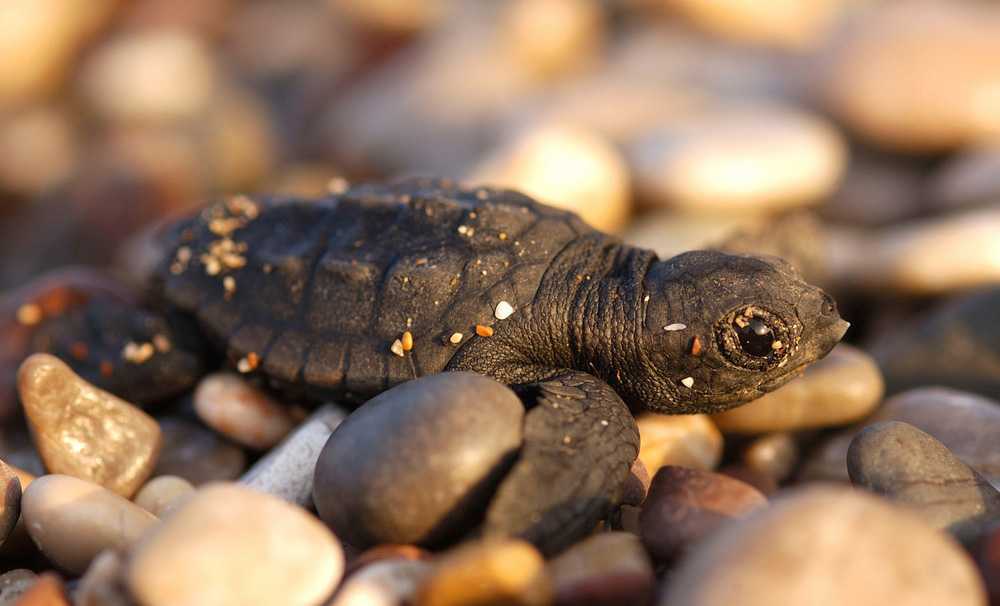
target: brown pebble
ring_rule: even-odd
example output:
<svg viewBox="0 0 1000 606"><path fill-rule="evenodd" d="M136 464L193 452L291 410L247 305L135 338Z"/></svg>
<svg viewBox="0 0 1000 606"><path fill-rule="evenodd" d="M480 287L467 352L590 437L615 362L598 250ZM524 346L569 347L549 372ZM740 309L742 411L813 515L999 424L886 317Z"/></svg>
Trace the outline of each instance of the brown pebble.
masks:
<svg viewBox="0 0 1000 606"><path fill-rule="evenodd" d="M628 532L607 532L594 535L578 543L549 563L549 569L553 584L555 597L554 602L557 606L571 606L582 604L593 606L628 604L646 604L652 595L655 583L652 565L638 537Z"/></svg>
<svg viewBox="0 0 1000 606"><path fill-rule="evenodd" d="M794 470L799 458L799 448L793 435L789 433L773 433L756 438L744 450L742 456L743 463L752 470L770 478L777 483L786 479Z"/></svg>
<svg viewBox="0 0 1000 606"><path fill-rule="evenodd" d="M744 515L766 505L767 501L763 494L750 485L726 475L666 465L654 476L649 493L640 516L640 530L643 543L654 560L665 562L671 561L711 534L727 521Z"/></svg>
<svg viewBox="0 0 1000 606"><path fill-rule="evenodd" d="M15 606L70 606L62 579L55 572L47 572L40 575L34 583L16 602Z"/></svg>
<svg viewBox="0 0 1000 606"><path fill-rule="evenodd" d="M268 450L282 440L296 426L287 408L237 375L230 373L215 373L205 377L199 382L193 397L195 411L205 424L234 441L256 450Z"/></svg>
<svg viewBox="0 0 1000 606"><path fill-rule="evenodd" d="M176 476L158 476L148 481L139 491L134 499L136 504L156 516L161 518L167 513L174 510L183 500L187 496L194 492L194 487L186 479Z"/></svg>
<svg viewBox="0 0 1000 606"><path fill-rule="evenodd" d="M415 606L469 606L483 604L498 604L522 606L540 606L550 604L552 597L552 588L543 557L531 544L520 540L486 540L462 545L442 555L430 574L418 588Z"/></svg>
<svg viewBox="0 0 1000 606"><path fill-rule="evenodd" d="M647 495L651 479L649 474L641 459L637 459L631 466L630 473L626 479L621 500L622 504L633 505L641 505Z"/></svg>
<svg viewBox="0 0 1000 606"><path fill-rule="evenodd" d="M4 543L13 530L20 516L20 504L22 492L21 482L17 474L1 460L0 462L0 546Z"/></svg>
<svg viewBox="0 0 1000 606"><path fill-rule="evenodd" d="M476 325L475 329L478 336L483 337L491 337L494 333L494 329L491 327L483 325Z"/></svg>
<svg viewBox="0 0 1000 606"><path fill-rule="evenodd" d="M243 450L200 424L178 417L162 417L160 421L164 444L154 474L158 475L174 475L184 478L196 486L211 481L225 481L234 479L240 476L246 467L247 457Z"/></svg>
<svg viewBox="0 0 1000 606"><path fill-rule="evenodd" d="M33 541L50 560L61 568L75 574L82 574L96 555L107 548L125 549L157 522L157 518L145 510L120 496L96 484L69 476L54 474L38 478L26 488L22 501L22 513L26 527Z"/></svg>
<svg viewBox="0 0 1000 606"><path fill-rule="evenodd" d="M32 571L25 569L12 569L0 575L0 606L11 606L15 604L19 597L25 593L37 579L37 575Z"/></svg>
<svg viewBox="0 0 1000 606"><path fill-rule="evenodd" d="M35 443L48 471L69 475L92 481L126 497L131 496L149 476L154 468L161 444L160 430L156 421L138 408L84 381L59 359L47 354L35 354L25 360L18 372L18 389Z"/></svg>

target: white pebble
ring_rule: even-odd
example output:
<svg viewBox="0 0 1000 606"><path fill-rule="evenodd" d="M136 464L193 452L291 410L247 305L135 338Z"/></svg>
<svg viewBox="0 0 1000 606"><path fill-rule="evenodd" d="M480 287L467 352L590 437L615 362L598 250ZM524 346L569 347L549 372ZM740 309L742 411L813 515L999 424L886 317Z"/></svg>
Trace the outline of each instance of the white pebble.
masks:
<svg viewBox="0 0 1000 606"><path fill-rule="evenodd" d="M684 387L692 388L694 384L694 378L689 376L684 378L680 381L682 385L686 386Z"/></svg>
<svg viewBox="0 0 1000 606"><path fill-rule="evenodd" d="M449 341L453 344L457 344L461 342L463 337L463 334L459 332L455 332L450 336Z"/></svg>
<svg viewBox="0 0 1000 606"><path fill-rule="evenodd" d="M500 320L503 320L509 317L514 313L514 309L509 302L505 301L500 301L497 305L495 309L495 317Z"/></svg>
<svg viewBox="0 0 1000 606"><path fill-rule="evenodd" d="M400 339L396 339L390 347L390 351L394 354L399 357L404 357L404 351L402 343Z"/></svg>
<svg viewBox="0 0 1000 606"><path fill-rule="evenodd" d="M664 327L664 330L670 332L683 330L687 328L686 324L678 323L673 323Z"/></svg>

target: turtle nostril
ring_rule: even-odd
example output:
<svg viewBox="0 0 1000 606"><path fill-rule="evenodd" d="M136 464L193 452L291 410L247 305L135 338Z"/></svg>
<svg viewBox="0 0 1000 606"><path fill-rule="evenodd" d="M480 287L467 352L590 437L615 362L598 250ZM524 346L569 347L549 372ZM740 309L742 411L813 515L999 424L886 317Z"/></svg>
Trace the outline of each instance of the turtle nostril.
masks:
<svg viewBox="0 0 1000 606"><path fill-rule="evenodd" d="M822 297L821 312L824 315L837 315L837 306L835 301L830 295L826 293L822 293Z"/></svg>

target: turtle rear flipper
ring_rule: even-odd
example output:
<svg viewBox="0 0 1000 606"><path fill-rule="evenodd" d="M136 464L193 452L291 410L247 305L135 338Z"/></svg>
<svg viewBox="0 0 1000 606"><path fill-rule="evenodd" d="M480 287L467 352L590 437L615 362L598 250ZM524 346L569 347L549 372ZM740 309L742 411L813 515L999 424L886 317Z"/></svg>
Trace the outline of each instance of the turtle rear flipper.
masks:
<svg viewBox="0 0 1000 606"><path fill-rule="evenodd" d="M485 533L518 536L536 544L546 555L557 552L584 536L619 503L622 488L638 452L639 438L637 427L629 409L611 387L591 375L575 371L565 371L550 379L516 387L528 405L535 404L526 416L523 447L518 460L499 488L488 510L484 529Z"/></svg>

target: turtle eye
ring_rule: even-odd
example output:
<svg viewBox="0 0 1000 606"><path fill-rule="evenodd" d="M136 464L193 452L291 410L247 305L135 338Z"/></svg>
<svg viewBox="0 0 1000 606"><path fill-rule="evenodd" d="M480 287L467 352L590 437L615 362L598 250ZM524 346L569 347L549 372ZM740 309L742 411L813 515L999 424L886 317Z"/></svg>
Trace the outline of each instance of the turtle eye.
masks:
<svg viewBox="0 0 1000 606"><path fill-rule="evenodd" d="M773 346L775 342L775 337L771 328L765 321L758 317L748 319L741 315L735 318L733 322L733 328L737 334L741 349L748 355L763 358L769 356L773 351Z"/></svg>

